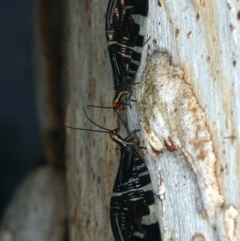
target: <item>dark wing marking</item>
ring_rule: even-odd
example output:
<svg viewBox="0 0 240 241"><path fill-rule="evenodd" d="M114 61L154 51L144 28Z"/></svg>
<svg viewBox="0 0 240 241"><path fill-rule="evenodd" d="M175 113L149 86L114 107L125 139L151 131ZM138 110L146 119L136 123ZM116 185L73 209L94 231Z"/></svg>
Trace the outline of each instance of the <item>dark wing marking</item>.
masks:
<svg viewBox="0 0 240 241"><path fill-rule="evenodd" d="M106 34L106 38L108 42L108 50L112 68L113 69L114 83L115 87L116 86L120 84L122 77L122 73L120 69L119 70L119 65L117 61L116 55L117 49L117 37L118 33L120 30L120 19L121 9L119 6L119 0L109 0L106 17L105 28Z"/></svg>
<svg viewBox="0 0 240 241"><path fill-rule="evenodd" d="M120 31L117 37L117 53L118 63L122 65L123 70L125 73L125 77L127 78L127 82L131 84L132 77L134 76L138 68L140 62L143 43L144 43L144 36L146 25L146 19L148 12L148 0L136 1L123 1L124 5L122 6L123 12L121 16L121 22Z"/></svg>
<svg viewBox="0 0 240 241"><path fill-rule="evenodd" d="M114 76L114 87L116 91L119 91L131 89L132 78L134 77L137 71L140 62L143 43L144 43L144 34L146 26L146 19L148 12L148 0L139 0L141 1L133 0L110 0L108 5L106 21L106 37L109 44L108 49Z"/></svg>
<svg viewBox="0 0 240 241"><path fill-rule="evenodd" d="M110 206L110 216L113 234L116 241L135 241L139 240L144 241L160 241L160 231L156 215L155 204L149 172L144 162L137 152L132 148L121 148L121 157L118 171L113 190Z"/></svg>

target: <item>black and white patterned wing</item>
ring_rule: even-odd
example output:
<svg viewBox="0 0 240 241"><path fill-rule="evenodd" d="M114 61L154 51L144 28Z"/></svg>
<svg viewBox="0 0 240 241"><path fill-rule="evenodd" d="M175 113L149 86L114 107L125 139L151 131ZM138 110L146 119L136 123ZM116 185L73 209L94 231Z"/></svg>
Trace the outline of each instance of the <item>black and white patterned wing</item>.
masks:
<svg viewBox="0 0 240 241"><path fill-rule="evenodd" d="M110 0L108 6L106 20L106 37L109 44L108 49L114 76L114 86L115 90L120 91L130 88L132 83L132 79L135 75L137 71L140 62L142 49L144 41L144 37L146 25L146 21L148 13L148 0Z"/></svg>
<svg viewBox="0 0 240 241"><path fill-rule="evenodd" d="M122 6L123 12L120 16L120 22L121 24L120 31L117 37L117 60L124 72L127 83L129 86L132 82L132 79L135 75L138 69L140 62L143 44L144 44L144 38L146 26L148 11L148 0L126 0L122 2Z"/></svg>
<svg viewBox="0 0 240 241"><path fill-rule="evenodd" d="M122 148L120 163L118 171L113 190L110 207L110 215L112 230L116 241L141 241L160 241L160 234L159 225L157 219L155 203L152 189L150 176L147 168L142 159L136 151L130 151Z"/></svg>
<svg viewBox="0 0 240 241"><path fill-rule="evenodd" d="M122 13L121 5L119 0L109 0L106 16L105 27L106 34L106 38L108 42L108 50L112 68L113 72L114 82L114 89L118 89L121 83L123 78L122 73L123 75L122 70L120 70L118 61L117 60L117 41L121 26L120 16Z"/></svg>

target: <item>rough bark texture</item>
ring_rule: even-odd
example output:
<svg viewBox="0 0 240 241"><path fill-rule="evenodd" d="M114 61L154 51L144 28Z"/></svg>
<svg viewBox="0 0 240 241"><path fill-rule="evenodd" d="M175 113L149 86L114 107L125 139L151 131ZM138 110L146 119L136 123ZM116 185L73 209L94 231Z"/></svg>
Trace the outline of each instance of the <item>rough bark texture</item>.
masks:
<svg viewBox="0 0 240 241"><path fill-rule="evenodd" d="M83 108L90 104L104 106L111 106L111 102L113 97L113 83L104 30L106 7L107 9L107 1L68 1L66 9L67 13L66 19L67 19L65 36L66 40L66 51L64 59L66 60L64 77L66 93L66 115L65 124L69 126L97 129L94 125L90 123L84 115ZM70 240L114 240L110 228L109 214L111 193L117 169L119 158L118 147L109 139L108 134L79 131L66 129L67 165L68 198L69 206L69 228ZM104 110L93 108L86 111L89 117L100 125L104 127L112 129L118 126L117 122L118 120L114 115L112 110Z"/></svg>
<svg viewBox="0 0 240 241"><path fill-rule="evenodd" d="M197 241L233 241L240 240L239 213L239 179L240 173L239 158L240 154L239 125L240 64L240 7L238 1L206 1L202 0L194 1L185 0L181 1L153 1L149 0L149 14L146 37L150 36L150 40L144 46L141 64L135 82L141 83L134 86L134 94L138 102L121 115L127 115L129 130L141 128L143 135L139 134L141 145L148 147L143 153L146 163L149 168L155 193L159 193L160 200L156 199L159 210L159 221L163 240ZM62 71L65 118L65 125L76 127L98 129L84 117L83 108L90 104L105 106L111 106L113 95L113 80L105 37L104 24L108 1L96 0L88 1L70 0L65 2L64 12L66 21L63 25L64 30L63 63ZM85 240L90 241L113 240L109 218L109 206L112 189L119 162L119 149L110 139L107 134L88 132L66 129L66 164L68 199L69 241ZM92 108L86 112L89 117L103 127L111 129L122 125L116 115L110 110ZM45 131L50 123L59 128L59 122L54 122L56 114L49 120L42 114ZM42 64L39 79L44 79L52 71ZM121 136L126 132L123 126ZM49 57L49 52L45 50L45 54ZM40 63L42 56L38 54ZM47 57L43 62L47 63Z"/></svg>
<svg viewBox="0 0 240 241"><path fill-rule="evenodd" d="M139 104L127 111L130 131L141 126L144 133L143 143L149 148L144 152L146 162L150 170L155 192L160 193L161 201L158 201L160 223L163 240L239 240L239 210L239 168L237 162L239 155L238 123L239 95L239 29L240 12L239 4L234 1L150 1L149 17L146 38L150 35L150 40L146 43L136 81L142 84L135 86L135 95ZM66 64L67 95L66 108L66 123L71 126L88 127L93 126L84 117L82 108L88 104L109 106L113 96L113 84L104 31L104 21L107 5L106 1L81 2L72 0L68 2ZM115 147L104 134L78 132L67 130L68 159L68 175L70 234L71 240L112 240L109 221L109 202L119 157ZM91 118L104 127L111 128L116 126L116 119L112 113L104 110L91 109L88 113ZM159 53L151 65L156 67L142 75L144 68L149 65L147 56L151 56L154 50L167 53L165 57ZM175 70L174 65L181 66Z"/></svg>
<svg viewBox="0 0 240 241"><path fill-rule="evenodd" d="M127 111L130 131L139 127L138 114L139 114L149 152L145 152L145 159L151 171L155 191L159 190L163 202L159 202L159 219L164 240L237 240L239 230L238 223L238 172L237 159L239 150L238 129L239 118L236 111L239 107L238 93L239 59L239 4L235 2L217 1L213 2L197 1L150 1L149 19L146 35L151 37L145 46L141 66L135 81L143 83L135 87L139 106ZM107 2L78 3L71 0L68 10L69 15L68 22L68 77L67 124L82 127L91 124L84 121L82 106L88 103L109 106L113 95L112 86L112 75L106 50L107 45L104 36L104 20ZM78 148L69 150L68 180L73 192L69 197L70 202L81 199L78 204L71 207L70 218L75 221L70 224L71 238L76 237L78 233L87 240L94 240L98 235L103 239L110 239L108 214L111 189L119 156L106 137L99 134L68 132L68 148ZM162 85L151 86L156 73L145 72L145 77L141 78L142 72L146 64L147 55L152 55L153 51L167 52L173 63L168 62L166 67L157 67L168 72L173 64L181 67L180 73L173 69L173 74L166 74L165 93ZM101 110L98 118L95 110L90 110L89 115L100 124L110 128L114 127L111 114ZM96 220L107 233L91 232ZM150 141L149 133L154 134L159 144L157 149ZM106 208L102 213L95 218L99 205ZM150 101L151 95L162 96L162 99L155 99L154 105ZM180 83L174 80L176 75L180 75ZM101 183L98 182L96 176L101 176ZM73 175L74 168L80 172ZM146 123L145 118L148 124L148 131L146 134ZM101 196L95 190L101 190ZM164 153L159 156L159 150ZM177 92L173 98L173 91ZM146 105L142 105L144 99ZM150 113L154 113L154 119ZM170 97L174 103L171 104ZM105 123L104 119L110 121Z"/></svg>
<svg viewBox="0 0 240 241"><path fill-rule="evenodd" d="M234 1L215 1L211 2L203 1L152 1L150 5L149 19L147 33L151 38L145 49L144 55L152 56L154 50L168 53L164 55L156 52L151 59L143 57L141 66L148 69L142 74L141 69L138 73L141 84L136 87L136 94L139 105L138 109L146 143L150 150L145 159L154 165L152 169L157 171L158 176L156 180L162 199L159 216L164 240L239 240L239 170L238 164L239 156L239 117L238 113L239 105L239 37L240 5ZM160 150L164 153L158 157ZM174 65L179 67L174 69Z"/></svg>

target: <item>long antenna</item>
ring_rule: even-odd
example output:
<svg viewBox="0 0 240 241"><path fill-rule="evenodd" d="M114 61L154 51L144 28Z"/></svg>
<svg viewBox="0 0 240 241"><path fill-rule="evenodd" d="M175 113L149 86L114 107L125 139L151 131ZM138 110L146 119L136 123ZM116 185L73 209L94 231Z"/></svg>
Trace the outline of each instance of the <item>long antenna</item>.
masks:
<svg viewBox="0 0 240 241"><path fill-rule="evenodd" d="M106 133L110 133L110 131L103 131L97 130L87 129L83 128L71 127L65 125L65 127L70 129L81 130L95 132Z"/></svg>
<svg viewBox="0 0 240 241"><path fill-rule="evenodd" d="M113 107L108 107L93 105L88 105L87 107L89 110L90 106L92 109L92 107L96 108L105 109L116 109ZM128 106L132 109L132 105L127 103L120 103L123 105Z"/></svg>
<svg viewBox="0 0 240 241"><path fill-rule="evenodd" d="M132 133L130 135L130 132L127 127L120 115L118 111L116 109L115 111L119 118L122 123L127 131L129 135L130 137ZM112 107L105 107L92 105L88 105L87 108L89 109L91 107L101 108L110 109L115 109ZM87 118L89 119L88 116ZM96 124L95 122L94 124ZM104 127L103 129L105 129Z"/></svg>
<svg viewBox="0 0 240 241"><path fill-rule="evenodd" d="M89 109L91 107L99 108L104 109L115 109L112 107L108 107L98 106L92 105L88 105L87 108Z"/></svg>
<svg viewBox="0 0 240 241"><path fill-rule="evenodd" d="M84 128L72 127L65 125L65 127L70 129L81 130L94 132L107 133L111 133L112 131L112 130L105 128L99 125L90 119L87 115L84 107L83 106L84 113L86 117L91 123L100 128L106 131L95 130L89 129Z"/></svg>
<svg viewBox="0 0 240 241"><path fill-rule="evenodd" d="M65 125L65 127L70 129L79 130L94 132L105 133L110 133L114 131L112 130L110 130L99 125L93 121L88 117L86 113L85 108L84 109L83 107L84 113L86 117L91 123L104 130L106 131L96 130L88 129L84 128L72 127ZM119 117L121 121L127 130L129 134L126 138L122 139L124 138L119 137L121 140L125 142L126 141L128 142L132 140L127 141L127 139L133 134L141 130L135 130L130 133L122 119L117 111L115 111ZM146 148L138 146L137 148L141 148L146 149ZM112 136L111 139L113 139ZM136 139L136 138L137 137L133 138ZM139 144L137 143L136 143L137 145Z"/></svg>
<svg viewBox="0 0 240 241"><path fill-rule="evenodd" d="M108 133L112 131L108 129L101 126L97 124L88 117L86 113L85 108L82 109L84 109L84 113L86 117L90 122L98 127L107 131L108 131Z"/></svg>

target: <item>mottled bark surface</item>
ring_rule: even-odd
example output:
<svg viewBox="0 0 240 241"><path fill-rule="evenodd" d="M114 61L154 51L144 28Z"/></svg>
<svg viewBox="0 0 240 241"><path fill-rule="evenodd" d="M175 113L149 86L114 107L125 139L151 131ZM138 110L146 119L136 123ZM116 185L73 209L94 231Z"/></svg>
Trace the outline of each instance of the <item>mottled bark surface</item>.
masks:
<svg viewBox="0 0 240 241"><path fill-rule="evenodd" d="M160 194L161 201L157 201L159 208L159 218L163 240L238 240L238 235L239 178L237 161L239 149L238 131L239 87L238 81L239 69L239 6L236 2L174 1L150 1L149 17L146 35L151 37L144 47L140 69L135 81L142 83L133 87L138 104L127 110L130 131L141 126L144 132L142 144L149 148L143 154L150 170L155 192ZM67 93L66 104L66 123L71 126L92 127L83 114L82 108L88 104L109 106L113 96L113 84L104 31L104 24L107 2L103 1L81 2L69 1L67 10L68 14L66 32L66 52L65 77ZM68 175L70 234L71 240L112 240L109 219L109 202L119 157L115 147L105 134L87 133L67 130ZM165 92L161 93L161 82L156 79L155 86L150 86L154 81L156 73L145 72L145 77L141 75L148 62L147 56L151 56L154 50L167 53L171 60L166 67L158 66L167 72L164 84ZM107 128L115 128L117 118L111 113L105 110L91 109L88 113L91 118ZM181 81L175 84L173 81L178 74ZM171 65L180 67L171 73ZM157 138L159 144L154 147L154 142ZM151 97L156 99L150 104Z"/></svg>
<svg viewBox="0 0 240 241"><path fill-rule="evenodd" d="M111 106L111 102L113 97L113 81L107 49L107 43L105 39L105 16L107 5L107 1L69 1L66 8L67 14L66 18L67 22L65 28L65 48L64 80L66 95L66 101L65 124L69 126L86 128L99 129L90 123L84 115L83 108L90 104L104 106ZM67 174L69 213L69 230L70 240L113 240L110 225L109 214L111 194L119 160L119 154L117 150L117 146L111 141L107 134L79 131L66 129L67 165ZM89 117L100 125L104 127L112 129L118 126L117 119L112 110L106 110L93 108L86 111Z"/></svg>
<svg viewBox="0 0 240 241"><path fill-rule="evenodd" d="M123 115L127 114L127 120L130 131L141 128L142 132L138 133L141 145L148 147L142 153L149 169L155 193L161 197L155 200L159 210L158 214L163 240L191 241L196 240L226 240L233 241L240 240L239 227L239 150L239 99L240 87L239 83L240 73L239 63L240 21L240 5L235 1L165 1L149 1L149 15L145 38L151 37L144 46L141 64L135 82L141 82L134 86L133 96L138 100ZM84 117L83 108L89 105L111 106L113 95L113 80L104 28L105 18L108 1L97 0L87 1L70 0L65 2L62 27L63 31L63 63L61 72L63 84L62 95L65 125L76 127L98 129ZM119 149L110 139L107 134L88 132L66 129L66 163L69 241L84 240L89 241L114 240L110 229L109 210L111 194L120 156ZM126 130L112 110L92 108L86 111L89 117L103 127L111 129L121 126L121 135L125 136ZM52 125L59 129L58 115L52 111L51 106L41 115L45 133ZM38 72L39 79L51 78L45 65L41 63ZM44 59L41 50L37 55L39 63ZM48 152L50 162L54 152ZM44 85L38 89L46 93ZM39 109L44 109L41 101ZM45 120L44 116L53 117Z"/></svg>

